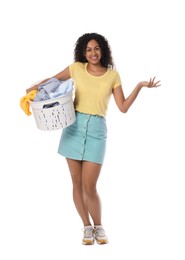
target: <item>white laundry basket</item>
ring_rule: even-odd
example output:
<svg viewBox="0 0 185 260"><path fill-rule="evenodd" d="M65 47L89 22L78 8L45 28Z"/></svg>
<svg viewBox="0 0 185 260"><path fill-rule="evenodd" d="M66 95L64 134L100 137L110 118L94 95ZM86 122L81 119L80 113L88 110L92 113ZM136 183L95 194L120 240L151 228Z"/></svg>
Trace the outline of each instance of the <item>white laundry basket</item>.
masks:
<svg viewBox="0 0 185 260"><path fill-rule="evenodd" d="M62 96L60 97L42 101L34 101L30 102L30 106L31 106L36 123L37 127L41 130L55 130L67 127L68 126L75 122L76 118L74 107L73 103L72 92L69 92L66 96Z"/></svg>

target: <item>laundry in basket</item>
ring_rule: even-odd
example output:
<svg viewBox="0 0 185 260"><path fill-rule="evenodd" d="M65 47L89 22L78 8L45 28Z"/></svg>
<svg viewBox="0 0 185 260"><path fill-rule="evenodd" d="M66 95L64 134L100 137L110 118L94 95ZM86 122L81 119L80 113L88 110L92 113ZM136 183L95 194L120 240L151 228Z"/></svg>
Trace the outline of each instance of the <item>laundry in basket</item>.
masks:
<svg viewBox="0 0 185 260"><path fill-rule="evenodd" d="M61 81L55 78L52 78L45 83L39 85L38 92L33 101L30 101L30 106L31 106L36 123L37 127L41 130L55 130L67 127L68 126L75 122L76 118L73 101L73 83L71 80Z"/></svg>

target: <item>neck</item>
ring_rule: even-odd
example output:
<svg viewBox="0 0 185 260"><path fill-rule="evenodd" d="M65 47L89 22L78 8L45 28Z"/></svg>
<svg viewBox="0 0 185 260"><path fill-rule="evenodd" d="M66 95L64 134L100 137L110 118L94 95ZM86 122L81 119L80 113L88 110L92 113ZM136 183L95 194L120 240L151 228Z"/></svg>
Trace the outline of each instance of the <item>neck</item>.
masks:
<svg viewBox="0 0 185 260"><path fill-rule="evenodd" d="M92 64L88 63L86 69L87 67L87 71L91 74L96 76L100 76L106 73L107 69L108 68L103 67L100 63L98 64Z"/></svg>

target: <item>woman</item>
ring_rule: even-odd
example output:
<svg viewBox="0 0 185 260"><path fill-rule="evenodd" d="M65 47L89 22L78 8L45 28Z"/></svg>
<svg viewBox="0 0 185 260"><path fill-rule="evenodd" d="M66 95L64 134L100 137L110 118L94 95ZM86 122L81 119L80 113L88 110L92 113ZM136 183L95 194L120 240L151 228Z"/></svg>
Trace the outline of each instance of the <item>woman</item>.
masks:
<svg viewBox="0 0 185 260"><path fill-rule="evenodd" d="M61 80L66 80L70 78L74 81L75 91L74 105L76 113L76 122L64 129L63 129L58 149L58 153L66 158L73 184L73 195L74 203L84 225L84 236L82 242L85 245L93 245L95 240L99 244L104 244L108 243L108 239L104 230L101 219L101 201L96 188L104 158L106 147L107 132L106 123L106 114L110 97L113 94L116 103L120 111L124 113L128 111L143 87L151 88L160 86L160 81L155 81L155 77L147 81L142 81L138 83L129 96L125 98L121 84L121 80L119 74L114 68L110 46L106 38L98 33L86 33L77 40L74 51L74 62L69 66L57 74L52 77ZM32 90L38 88L41 83L47 82L48 78L31 88L27 89L27 93Z"/></svg>

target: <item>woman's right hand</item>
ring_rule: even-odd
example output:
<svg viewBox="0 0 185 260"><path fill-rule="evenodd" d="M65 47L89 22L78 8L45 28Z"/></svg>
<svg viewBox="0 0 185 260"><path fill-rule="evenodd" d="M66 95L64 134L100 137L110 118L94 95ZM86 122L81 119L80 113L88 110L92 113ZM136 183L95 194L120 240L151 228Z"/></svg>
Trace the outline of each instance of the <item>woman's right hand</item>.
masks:
<svg viewBox="0 0 185 260"><path fill-rule="evenodd" d="M28 93L33 90L38 90L39 85L37 84L33 86L27 89L26 88L26 93Z"/></svg>

